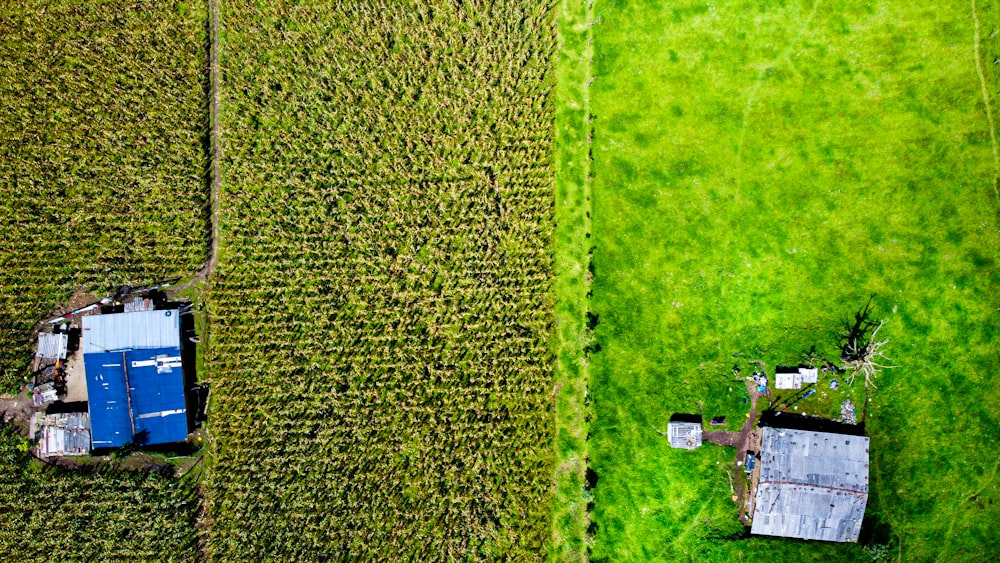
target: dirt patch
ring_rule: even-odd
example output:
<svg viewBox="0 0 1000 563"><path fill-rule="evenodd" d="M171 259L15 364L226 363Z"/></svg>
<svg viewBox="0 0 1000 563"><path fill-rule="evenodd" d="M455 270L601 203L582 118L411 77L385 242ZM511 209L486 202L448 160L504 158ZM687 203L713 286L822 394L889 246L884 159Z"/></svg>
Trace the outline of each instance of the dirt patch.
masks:
<svg viewBox="0 0 1000 563"><path fill-rule="evenodd" d="M23 435L27 435L30 419L35 409L32 402L32 398L27 386L24 386L17 396L6 395L0 396L0 415L5 423L10 424L18 428Z"/></svg>
<svg viewBox="0 0 1000 563"><path fill-rule="evenodd" d="M82 347L81 345L78 349L68 355L66 363L66 395L62 399L63 402L83 402L88 401L88 396Z"/></svg>
<svg viewBox="0 0 1000 563"><path fill-rule="evenodd" d="M747 377L746 384L750 395L751 407L746 420L741 430L737 435L734 444L737 450L734 465L734 471L744 471L742 464L745 460L748 451L758 451L760 443L760 434L755 428L757 421L757 402L760 397L766 397L770 402L771 396L770 387L764 394L759 391L757 383ZM750 523L747 498L748 492L752 496L754 488L751 483L750 490L742 486L738 492L737 504L740 508L740 522L747 527ZM764 364L759 361L760 366Z"/></svg>
<svg viewBox="0 0 1000 563"><path fill-rule="evenodd" d="M77 286L69 300L61 304L51 311L42 321L49 320L97 302L101 299L95 296L89 289L84 286Z"/></svg>
<svg viewBox="0 0 1000 563"><path fill-rule="evenodd" d="M724 446L735 447L739 438L740 434L739 432L720 431L704 431L703 436L704 440L716 445Z"/></svg>

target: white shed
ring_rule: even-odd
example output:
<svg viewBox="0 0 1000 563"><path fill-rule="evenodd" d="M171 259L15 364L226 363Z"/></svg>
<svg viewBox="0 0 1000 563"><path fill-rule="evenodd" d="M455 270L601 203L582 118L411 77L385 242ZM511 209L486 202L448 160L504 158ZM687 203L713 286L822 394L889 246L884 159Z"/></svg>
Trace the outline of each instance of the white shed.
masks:
<svg viewBox="0 0 1000 563"><path fill-rule="evenodd" d="M699 447L702 443L702 429L701 424L693 422L672 421L668 423L668 431L670 444L672 448L691 449Z"/></svg>

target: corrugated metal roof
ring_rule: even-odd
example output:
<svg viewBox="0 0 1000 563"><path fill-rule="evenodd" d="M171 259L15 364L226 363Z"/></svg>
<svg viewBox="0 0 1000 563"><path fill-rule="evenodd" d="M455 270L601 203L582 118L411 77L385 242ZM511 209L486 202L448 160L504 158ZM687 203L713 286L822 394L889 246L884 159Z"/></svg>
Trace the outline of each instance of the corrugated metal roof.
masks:
<svg viewBox="0 0 1000 563"><path fill-rule="evenodd" d="M674 448L691 449L699 447L702 443L702 427L699 423L673 421L668 423L668 429L670 445Z"/></svg>
<svg viewBox="0 0 1000 563"><path fill-rule="evenodd" d="M182 373L180 367L180 358L176 348L165 348L150 350L139 350L127 353L129 390L131 397L131 406L136 433L146 432L146 444L172 443L186 440L188 433L188 426Z"/></svg>
<svg viewBox="0 0 1000 563"><path fill-rule="evenodd" d="M816 368L799 368L799 373L801 374L803 383L817 383L819 370Z"/></svg>
<svg viewBox="0 0 1000 563"><path fill-rule="evenodd" d="M869 478L869 441L868 437L765 427L762 436L759 483L757 490L751 532L755 534L833 541L857 541L867 501Z"/></svg>
<svg viewBox="0 0 1000 563"><path fill-rule="evenodd" d="M775 373L775 387L778 389L796 389L801 388L802 378L799 372L788 372L784 373Z"/></svg>
<svg viewBox="0 0 1000 563"><path fill-rule="evenodd" d="M180 316L176 310L160 310L86 316L82 318L82 348L84 354L143 349L180 347Z"/></svg>
<svg viewBox="0 0 1000 563"><path fill-rule="evenodd" d="M145 433L143 444L151 445L184 441L189 433L179 348L173 347L118 352L85 354L89 400L93 431L93 444L95 448L118 447L132 441L136 433Z"/></svg>
<svg viewBox="0 0 1000 563"><path fill-rule="evenodd" d="M125 378L125 352L108 352L85 354L84 361L87 378L88 399L91 422L93 447L98 448L118 447L131 442L133 437Z"/></svg>
<svg viewBox="0 0 1000 563"><path fill-rule="evenodd" d="M45 415L40 413L34 413L31 423L33 437L37 437L36 453L41 457L79 455L87 454L90 450L91 440L91 431L88 413L84 412Z"/></svg>
<svg viewBox="0 0 1000 563"><path fill-rule="evenodd" d="M66 359L67 352L68 338L68 334L47 333L43 332L38 334L38 341L36 357L44 359L50 359L57 360Z"/></svg>
<svg viewBox="0 0 1000 563"><path fill-rule="evenodd" d="M154 309L155 305L154 301L149 298L137 298L131 301L125 302L123 308L125 312L150 311Z"/></svg>

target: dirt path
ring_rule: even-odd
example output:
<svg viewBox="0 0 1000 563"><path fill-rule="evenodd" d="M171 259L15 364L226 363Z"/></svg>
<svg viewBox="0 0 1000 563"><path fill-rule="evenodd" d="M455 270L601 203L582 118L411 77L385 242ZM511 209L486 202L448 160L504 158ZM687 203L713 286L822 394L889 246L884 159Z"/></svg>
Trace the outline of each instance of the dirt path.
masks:
<svg viewBox="0 0 1000 563"><path fill-rule="evenodd" d="M736 435L733 444L736 448L736 457L734 463L734 471L738 472L743 470L742 463L745 459L747 453L756 442L755 427L757 420L757 401L762 396L771 399L770 387L765 394L759 392L757 385L754 381L748 378L746 382L747 388L750 395L751 407L743 426L739 433L727 433ZM743 525L750 525L743 508L746 502L746 487L741 487L737 494L737 504L739 508L740 520Z"/></svg>
<svg viewBox="0 0 1000 563"><path fill-rule="evenodd" d="M220 122L219 118L220 108L219 71L218 6L216 0L210 0L211 21L210 32L210 62L209 66L210 80L210 112L211 134L211 178L210 201L212 211L210 240L207 260L201 269L187 282L169 289L166 294L172 296L185 290L197 282L206 281L215 274L218 258L220 191L220 162L221 158L220 137Z"/></svg>

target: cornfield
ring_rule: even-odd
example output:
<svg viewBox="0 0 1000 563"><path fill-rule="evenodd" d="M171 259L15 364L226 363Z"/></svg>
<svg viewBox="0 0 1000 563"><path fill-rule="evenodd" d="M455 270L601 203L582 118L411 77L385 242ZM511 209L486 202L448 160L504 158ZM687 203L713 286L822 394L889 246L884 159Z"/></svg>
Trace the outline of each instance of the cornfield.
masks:
<svg viewBox="0 0 1000 563"><path fill-rule="evenodd" d="M204 260L208 225L206 180L206 8L199 2L98 2L13 0L0 6L0 209L0 384L7 392L24 383L32 346L30 335L39 318L67 299L78 285L101 293L118 284L190 272ZM23 445L9 427L0 427L0 559L7 561L48 560L194 560L200 555L195 528L200 512L196 484L139 472L102 471L86 474L35 467L18 446Z"/></svg>
<svg viewBox="0 0 1000 563"><path fill-rule="evenodd" d="M30 464L28 456L18 449L19 440L9 427L0 427L0 556L4 561L193 561L201 556L195 531L200 512L197 483L190 478L180 480L140 471L106 470L84 473L56 468L40 469Z"/></svg>
<svg viewBox="0 0 1000 563"><path fill-rule="evenodd" d="M24 382L31 346L29 334L40 317L68 298L76 285L103 292L118 284L184 274L197 268L205 256L207 227L206 154L204 147L207 113L205 8L200 2L98 2L14 0L0 7L0 210L0 384L7 391Z"/></svg>
<svg viewBox="0 0 1000 563"><path fill-rule="evenodd" d="M81 475L29 464L9 428L1 438L2 555L42 559L315 560L347 557L372 560L539 559L549 538L552 416L550 334L552 322L552 76L555 29L549 6L526 2L305 5L266 2L230 2L222 6L222 185L219 262L207 298L213 328L205 374L212 380L211 451L203 483L114 470ZM23 0L0 9L0 138L0 331L2 381L10 389L23 379L33 324L79 286L101 292L121 283L195 272L204 261L209 240L207 9L203 3L46 3Z"/></svg>
<svg viewBox="0 0 1000 563"><path fill-rule="evenodd" d="M224 560L316 560L345 557L365 560L536 559L543 556L549 530L551 464L551 359L547 341L551 327L552 122L550 61L554 48L554 21L547 7L536 3L505 1L480 4L362 2L334 6L255 2L228 3L223 12L223 185L220 263L210 294L213 324L211 425L215 443L207 494L209 558Z"/></svg>

